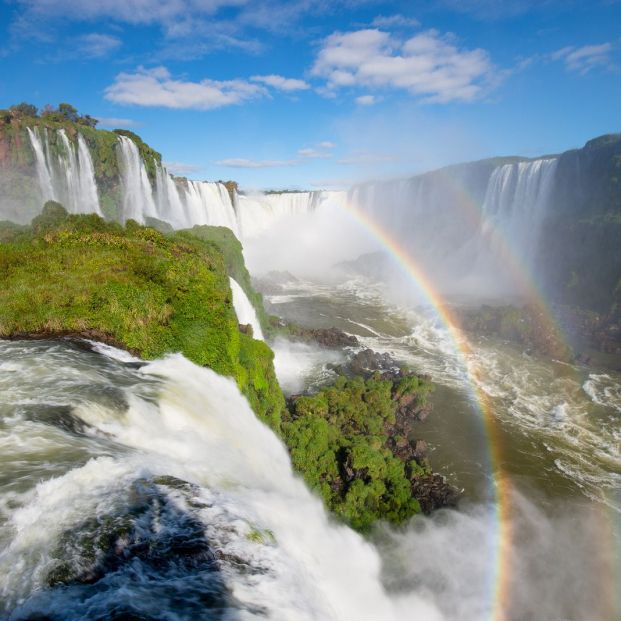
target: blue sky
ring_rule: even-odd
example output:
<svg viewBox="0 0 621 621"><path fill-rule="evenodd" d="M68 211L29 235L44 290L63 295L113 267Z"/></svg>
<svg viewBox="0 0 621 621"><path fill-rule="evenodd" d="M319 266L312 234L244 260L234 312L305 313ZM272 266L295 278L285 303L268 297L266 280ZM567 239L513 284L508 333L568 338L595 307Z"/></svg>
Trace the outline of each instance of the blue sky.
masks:
<svg viewBox="0 0 621 621"><path fill-rule="evenodd" d="M198 179L236 179L246 188L308 188L345 186L355 180L407 175L455 162L502 154L533 156L577 147L598 134L621 131L621 0L455 0L392 2L365 0L0 0L0 108L25 100L40 106L66 101L101 120L101 126L129 127L162 153L171 170Z"/></svg>

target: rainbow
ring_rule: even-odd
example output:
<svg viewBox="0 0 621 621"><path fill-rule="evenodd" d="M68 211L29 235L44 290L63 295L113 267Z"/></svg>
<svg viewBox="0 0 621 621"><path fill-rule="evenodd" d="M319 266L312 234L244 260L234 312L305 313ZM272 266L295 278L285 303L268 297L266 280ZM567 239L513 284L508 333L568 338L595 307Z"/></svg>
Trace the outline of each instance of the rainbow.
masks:
<svg viewBox="0 0 621 621"><path fill-rule="evenodd" d="M418 266L410 255L390 233L348 200L345 206L346 210L388 250L407 275L413 279L418 288L448 331L467 374L472 395L483 422L492 465L496 514L495 553L491 592L492 609L490 618L496 621L502 621L505 617L505 607L508 600L508 589L510 574L510 552L512 547L511 510L511 493L509 481L502 472L500 448L496 422L492 412L488 397L480 387L479 372L472 360L472 349L467 339L459 327L458 321L426 275Z"/></svg>

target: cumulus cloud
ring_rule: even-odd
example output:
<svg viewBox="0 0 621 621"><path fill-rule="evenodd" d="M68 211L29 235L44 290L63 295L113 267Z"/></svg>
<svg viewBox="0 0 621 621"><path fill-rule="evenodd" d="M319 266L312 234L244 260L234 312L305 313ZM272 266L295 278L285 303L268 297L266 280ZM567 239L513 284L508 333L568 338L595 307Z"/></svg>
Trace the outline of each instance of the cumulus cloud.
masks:
<svg viewBox="0 0 621 621"><path fill-rule="evenodd" d="M254 169L278 167L284 167L293 166L299 163L295 160L257 160L241 158L231 158L215 161L214 164L221 166L235 168L245 168Z"/></svg>
<svg viewBox="0 0 621 621"><path fill-rule="evenodd" d="M140 67L133 73L124 72L117 75L114 83L105 89L105 98L116 103L153 107L163 107L177 109L186 109L209 110L240 103L266 95L264 87L240 79L223 81L205 79L198 82L174 79L164 66L148 69Z"/></svg>
<svg viewBox="0 0 621 621"><path fill-rule="evenodd" d="M98 33L90 33L81 36L78 41L79 45L79 52L83 55L89 58L100 58L106 56L121 46L121 40L117 37L111 35Z"/></svg>
<svg viewBox="0 0 621 621"><path fill-rule="evenodd" d="M252 81L262 83L266 85L282 91L291 92L295 91L306 90L310 88L309 84L303 80L299 79L287 78L274 74L269 75L255 75L250 78Z"/></svg>
<svg viewBox="0 0 621 621"><path fill-rule="evenodd" d="M364 95L356 98L355 100L357 104L367 106L374 105L376 102L376 97L372 95Z"/></svg>
<svg viewBox="0 0 621 621"><path fill-rule="evenodd" d="M376 29L365 29L346 33L334 33L325 39L312 69L312 74L326 79L328 89L333 91L345 87L385 88L402 89L429 102L472 101L482 96L493 80L494 69L487 52L481 49L459 49L450 35L442 35L436 30L424 31L404 41L396 39L386 32Z"/></svg>
<svg viewBox="0 0 621 621"><path fill-rule="evenodd" d="M556 51L551 56L553 60L563 61L568 70L584 75L593 69L599 66L609 66L611 62L610 54L613 48L612 43L604 43L597 45L588 45L580 47L569 46Z"/></svg>

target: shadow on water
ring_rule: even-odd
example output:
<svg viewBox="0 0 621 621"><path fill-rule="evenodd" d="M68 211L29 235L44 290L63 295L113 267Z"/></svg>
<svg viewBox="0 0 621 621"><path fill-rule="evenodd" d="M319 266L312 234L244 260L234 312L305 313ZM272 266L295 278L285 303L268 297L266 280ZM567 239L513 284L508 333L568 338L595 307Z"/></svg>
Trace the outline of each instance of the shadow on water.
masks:
<svg viewBox="0 0 621 621"><path fill-rule="evenodd" d="M45 580L46 587L32 594L25 603L10 612L11 621L125 620L198 619L234 619L235 601L222 576L222 563L238 565L238 561L212 547L205 534L205 525L191 512L208 506L197 498L195 486L171 476L136 479L127 490L124 507L88 518L75 527L62 533L53 552Z"/></svg>

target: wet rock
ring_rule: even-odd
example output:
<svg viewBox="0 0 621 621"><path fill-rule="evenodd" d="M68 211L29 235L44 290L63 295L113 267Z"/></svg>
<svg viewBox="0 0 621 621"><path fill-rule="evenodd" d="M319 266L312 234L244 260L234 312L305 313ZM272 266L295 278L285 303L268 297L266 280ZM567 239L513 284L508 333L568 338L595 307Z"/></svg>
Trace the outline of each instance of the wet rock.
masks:
<svg viewBox="0 0 621 621"><path fill-rule="evenodd" d="M459 497L459 491L448 483L440 474L430 474L429 475L417 477L412 481L412 494L418 501L423 512L428 514L435 510L445 507L456 507Z"/></svg>

